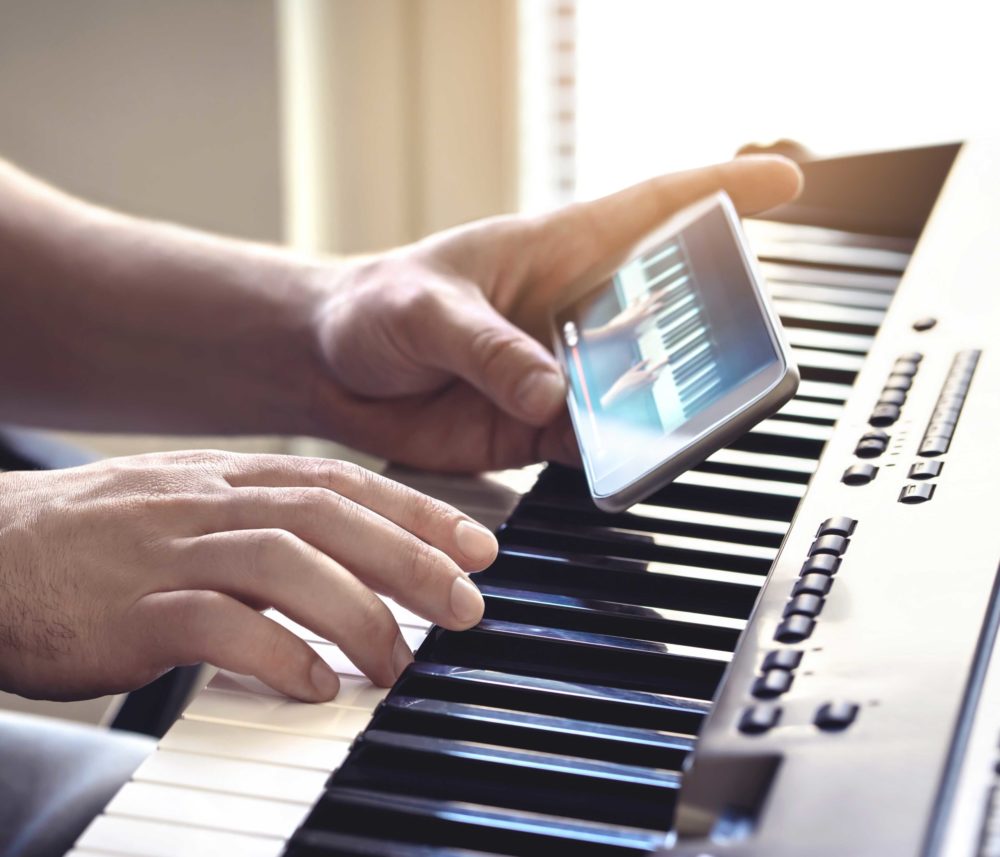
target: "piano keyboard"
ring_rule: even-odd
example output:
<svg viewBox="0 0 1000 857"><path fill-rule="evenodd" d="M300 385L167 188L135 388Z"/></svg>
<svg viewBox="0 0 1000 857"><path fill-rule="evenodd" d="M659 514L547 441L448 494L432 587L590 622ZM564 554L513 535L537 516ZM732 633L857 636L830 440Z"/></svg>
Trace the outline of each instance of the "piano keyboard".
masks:
<svg viewBox="0 0 1000 857"><path fill-rule="evenodd" d="M335 702L311 706L283 699L253 679L220 671L76 845L75 855L229 855L309 857L330 854L629 854L652 851L668 842L683 768L762 585L892 298L909 255L896 241L779 224L748 225L803 378L798 395L777 414L645 502L613 516L594 509L581 474L553 466L543 471L499 532L500 558L477 578L486 602L485 619L463 634L436 628L409 612L390 604L417 659L389 692L369 685L338 648L280 616L274 616L306 639L341 676L342 690Z"/></svg>

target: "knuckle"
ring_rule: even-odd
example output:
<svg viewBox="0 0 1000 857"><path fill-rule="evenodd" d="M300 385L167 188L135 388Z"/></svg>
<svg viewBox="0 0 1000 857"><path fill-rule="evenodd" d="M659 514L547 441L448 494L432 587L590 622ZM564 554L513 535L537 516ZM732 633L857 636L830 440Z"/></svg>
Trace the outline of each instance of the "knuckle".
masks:
<svg viewBox="0 0 1000 857"><path fill-rule="evenodd" d="M289 531L275 528L250 531L247 536L248 547L247 570L254 574L267 571L275 562L288 559L300 550L300 540Z"/></svg>
<svg viewBox="0 0 1000 857"><path fill-rule="evenodd" d="M372 594L368 594L359 606L356 618L357 630L360 639L367 641L373 648L391 648L395 638L395 624L387 610L379 599Z"/></svg>
<svg viewBox="0 0 1000 857"><path fill-rule="evenodd" d="M317 515L331 511L331 507L338 505L339 495L325 488L314 486L287 488L287 497L291 504L309 514Z"/></svg>
<svg viewBox="0 0 1000 857"><path fill-rule="evenodd" d="M471 350L482 369L485 377L491 380L502 380L504 373L505 367L509 366L511 360L519 355L520 343L517 337L508 331L491 327L485 327L474 333L471 343Z"/></svg>
<svg viewBox="0 0 1000 857"><path fill-rule="evenodd" d="M440 289L430 286L416 286L410 290L406 300L408 314L421 322L437 318L447 311L448 302Z"/></svg>
<svg viewBox="0 0 1000 857"><path fill-rule="evenodd" d="M317 484L328 490L334 490L338 486L357 478L357 471L362 469L348 462L335 459L316 458L311 460L311 473Z"/></svg>
<svg viewBox="0 0 1000 857"><path fill-rule="evenodd" d="M183 450L167 453L168 458L172 463L179 464L216 467L235 456L234 454L218 449L197 449L193 450Z"/></svg>
<svg viewBox="0 0 1000 857"><path fill-rule="evenodd" d="M404 556L403 560L407 587L416 590L430 589L438 577L441 569L440 553L417 538L409 538L404 549Z"/></svg>

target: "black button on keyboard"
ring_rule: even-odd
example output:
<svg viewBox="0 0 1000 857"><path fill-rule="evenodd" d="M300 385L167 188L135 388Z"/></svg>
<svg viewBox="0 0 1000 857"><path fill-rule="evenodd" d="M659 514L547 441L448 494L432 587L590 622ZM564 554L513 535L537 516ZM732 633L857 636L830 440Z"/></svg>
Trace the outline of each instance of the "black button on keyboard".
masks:
<svg viewBox="0 0 1000 857"><path fill-rule="evenodd" d="M904 486L901 491L898 499L900 503L911 505L925 502L932 498L935 488L935 484L927 482L922 482L918 483L910 483Z"/></svg>
<svg viewBox="0 0 1000 857"><path fill-rule="evenodd" d="M778 626L775 633L775 639L780 642L787 643L797 643L809 638L815 626L815 620L805 615L797 614L784 619Z"/></svg>
<svg viewBox="0 0 1000 857"><path fill-rule="evenodd" d="M779 669L773 669L756 678L752 686L751 692L754 697L765 699L770 699L782 695L790 689L793 677L791 672Z"/></svg>
<svg viewBox="0 0 1000 857"><path fill-rule="evenodd" d="M832 731L845 729L853 722L859 711L859 707L856 703L844 702L825 703L817 712L814 721L817 727L824 730Z"/></svg>
<svg viewBox="0 0 1000 857"><path fill-rule="evenodd" d="M846 468L842 477L841 481L848 485L854 486L865 485L872 481L875 477L878 471L878 467L872 464L867 463L857 463Z"/></svg>
<svg viewBox="0 0 1000 857"><path fill-rule="evenodd" d="M739 727L740 731L746 734L762 734L775 727L780 719L781 707L771 704L757 704L746 708L740 718Z"/></svg>

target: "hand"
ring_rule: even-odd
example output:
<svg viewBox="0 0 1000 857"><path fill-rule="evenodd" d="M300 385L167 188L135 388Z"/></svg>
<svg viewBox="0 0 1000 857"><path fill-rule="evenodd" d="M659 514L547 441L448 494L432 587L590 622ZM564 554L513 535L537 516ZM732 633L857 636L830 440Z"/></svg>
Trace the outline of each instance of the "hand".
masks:
<svg viewBox="0 0 1000 857"><path fill-rule="evenodd" d="M636 338L644 333L655 321L659 312L669 301L669 296L661 291L653 291L632 302L606 323L597 327L583 329L583 336L587 341L598 342L621 336Z"/></svg>
<svg viewBox="0 0 1000 857"><path fill-rule="evenodd" d="M121 458L62 471L0 473L0 687L34 698L78 698L129 690L151 681L174 665L202 662L254 676L280 691L306 701L330 700L338 691L338 678L305 642L257 611L271 606L337 644L377 684L389 686L413 658L392 616L375 592L387 594L413 611L450 629L464 629L480 621L483 601L465 573L486 567L497 554L494 536L456 510L384 478L343 462L282 456L189 452Z"/></svg>
<svg viewBox="0 0 1000 857"><path fill-rule="evenodd" d="M547 316L556 298L576 281L624 251L678 209L721 188L727 191L743 214L763 210L796 196L802 177L793 163L779 157L756 157L654 179L593 202L575 204L541 216L509 216L480 221L379 256L354 262L339 277L320 269L318 279L322 296L315 311L316 365L308 398L307 430L409 465L451 471L495 469L546 459L577 463L578 456L565 407L565 382L548 347Z"/></svg>
<svg viewBox="0 0 1000 857"><path fill-rule="evenodd" d="M665 357L653 363L648 357L626 370L601 397L601 404L603 408L608 408L637 393L642 392L650 387L659 377L662 371L669 364L669 359Z"/></svg>

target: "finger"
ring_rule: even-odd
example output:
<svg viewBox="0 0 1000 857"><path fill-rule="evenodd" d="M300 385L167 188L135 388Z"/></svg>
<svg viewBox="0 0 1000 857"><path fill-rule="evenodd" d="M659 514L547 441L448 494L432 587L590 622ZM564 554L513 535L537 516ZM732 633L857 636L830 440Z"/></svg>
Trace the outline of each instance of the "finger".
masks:
<svg viewBox="0 0 1000 857"><path fill-rule="evenodd" d="M421 356L430 366L454 373L484 395L505 412L531 425L546 425L565 403L566 388L563 376L552 354L535 339L511 323L485 302L442 300L432 304L435 317L421 321L424 330L433 331L421 348Z"/></svg>
<svg viewBox="0 0 1000 857"><path fill-rule="evenodd" d="M206 591L176 591L151 594L141 599L134 614L141 628L134 638L144 640L154 658L167 659L169 666L206 662L220 668L255 677L280 692L304 701L317 702L332 699L339 690L339 680L335 672L304 642L286 629L243 604L221 593Z"/></svg>
<svg viewBox="0 0 1000 857"><path fill-rule="evenodd" d="M542 430L538 443L539 457L543 460L556 462L577 469L582 468L582 460L578 443L569 415L567 413L551 425Z"/></svg>
<svg viewBox="0 0 1000 857"><path fill-rule="evenodd" d="M780 156L743 156L729 162L694 170L657 177L596 200L570 205L539 218L535 227L545 252L537 253L529 277L558 289L599 265L604 265L629 249L672 214L689 204L719 190L726 190L741 214L754 213L793 199L802 189L802 173L794 163ZM524 314L529 321L545 315L553 297L541 287L537 292L536 306L524 306Z"/></svg>
<svg viewBox="0 0 1000 857"><path fill-rule="evenodd" d="M579 228L600 239L600 243L592 248L591 257L598 258L632 244L676 211L719 190L726 190L740 214L749 214L768 209L794 198L801 191L802 177L800 169L791 161L778 155L743 156L732 161L698 169L653 178L599 199L568 206L551 214L548 220L564 229Z"/></svg>
<svg viewBox="0 0 1000 857"><path fill-rule="evenodd" d="M185 540L181 544L184 557L184 587L192 589L216 590L246 602L247 598L271 604L284 614L340 646L349 659L375 683L384 686L390 686L412 660L412 655L388 607L364 584L337 562L289 532L277 528L216 533Z"/></svg>
<svg viewBox="0 0 1000 857"><path fill-rule="evenodd" d="M320 488L267 488L249 487L234 489L205 522L214 531L275 529L288 531L340 563L370 588L387 595L425 618L450 629L461 630L476 624L482 617L484 606L482 596L456 563L446 554L367 508L331 491Z"/></svg>
<svg viewBox="0 0 1000 857"><path fill-rule="evenodd" d="M320 409L340 416L346 426L365 424L366 432L349 434L344 440L355 445L365 444L374 452L398 463L442 472L461 473L500 470L544 460L549 457L540 452L540 438L549 428L538 429L498 409L491 401L468 384L454 384L442 391L430 408L424 399L411 398L389 401L367 400L363 402L342 396L331 399L329 393L320 392ZM442 413L461 414L461 419L441 419Z"/></svg>
<svg viewBox="0 0 1000 857"><path fill-rule="evenodd" d="M495 560L499 546L493 533L453 507L362 467L344 461L283 455L241 455L232 457L225 470L226 480L234 487L315 487L329 490L369 509L444 552L466 571L481 571Z"/></svg>

